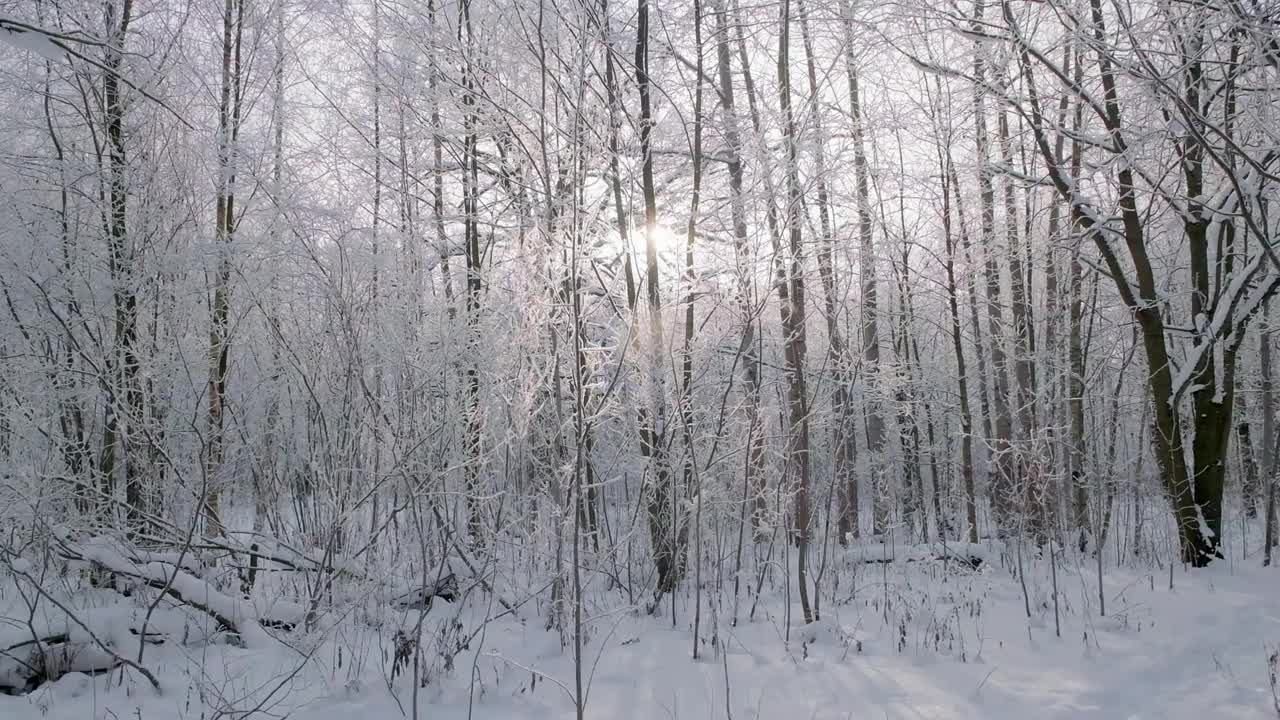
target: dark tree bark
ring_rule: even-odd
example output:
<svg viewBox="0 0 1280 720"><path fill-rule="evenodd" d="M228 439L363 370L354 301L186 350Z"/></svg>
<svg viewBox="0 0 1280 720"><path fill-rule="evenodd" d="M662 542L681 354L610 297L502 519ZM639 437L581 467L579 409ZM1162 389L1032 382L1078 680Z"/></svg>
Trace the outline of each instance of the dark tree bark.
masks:
<svg viewBox="0 0 1280 720"><path fill-rule="evenodd" d="M123 478L126 498L126 521L130 531L135 531L141 520L143 497L143 479L133 447L142 436L143 398L139 380L141 365L138 344L138 305L134 281L136 245L128 230L129 160L125 140L126 101L122 94L121 68L124 61L124 49L133 14L133 0L105 3L108 42L104 47L102 100L104 109L109 163L107 232L109 247L108 269L112 280L115 350L107 357L106 402L102 449L99 461L99 473L104 497L113 497L117 475ZM99 509L109 514L113 509L105 502Z"/></svg>
<svg viewBox="0 0 1280 720"><path fill-rule="evenodd" d="M1272 552L1276 539L1275 523L1276 517L1276 444L1275 407L1273 369L1273 339L1272 318L1268 302L1263 306L1259 359L1261 380L1262 434L1261 469L1264 477L1265 491L1264 567L1271 564Z"/></svg>
<svg viewBox="0 0 1280 720"><path fill-rule="evenodd" d="M797 547L797 580L805 623L816 621L809 599L807 573L807 556L811 537L809 411L805 379L806 337L806 309L803 267L802 218L802 196L798 166L798 144L795 120L792 112L789 57L791 10L790 0L782 0L780 15L779 46L777 62L778 91L786 150L788 258L789 306L788 324L784 325L788 407L787 460L789 483L794 490L794 523L793 534Z"/></svg>
<svg viewBox="0 0 1280 720"><path fill-rule="evenodd" d="M459 34L465 42L461 73L462 77L463 139L463 183L464 249L467 269L466 290L467 355L465 363L466 423L464 434L464 480L467 510L467 528L473 542L484 542L481 489L482 453L479 363L480 345L479 331L483 259L480 238L478 207L479 199L479 176L477 82L473 66L475 49L470 0L462 0L459 10L460 20Z"/></svg>
<svg viewBox="0 0 1280 720"><path fill-rule="evenodd" d="M239 0L225 0L223 12L221 92L219 108L218 161L219 170L215 207L215 251L217 255L211 312L208 393L208 427L204 507L206 531L215 537L224 533L220 512L223 455L225 451L224 420L230 347L229 328L231 261L236 223L235 210L238 135L241 122L241 42L243 30L243 3Z"/></svg>
<svg viewBox="0 0 1280 720"><path fill-rule="evenodd" d="M656 596L673 592L684 575L687 551L678 541L675 512L676 495L667 457L665 418L666 410L663 353L665 341L660 293L657 241L657 210L653 163L652 139L653 117L649 68L649 0L640 0L637 15L637 37L634 62L640 104L639 135L642 158L642 191L645 209L646 249L646 297L649 316L649 363L650 423L647 434L648 452L651 469L648 476L648 521L657 575Z"/></svg>
<svg viewBox="0 0 1280 720"><path fill-rule="evenodd" d="M1253 519L1257 517L1261 491L1259 477L1259 465L1252 440L1251 425L1247 420L1241 420L1236 427L1241 468L1241 493L1245 511L1247 517ZM1242 402L1241 415L1245 415Z"/></svg>
<svg viewBox="0 0 1280 720"><path fill-rule="evenodd" d="M955 268L956 244L952 223L952 195L960 190L955 184L956 175L948 137L939 141L939 166L942 188L943 210L942 216L944 241L946 253L944 267L946 274L952 348L955 358L958 389L962 479L964 487L965 518L968 526L967 537L970 543L978 543L975 481L972 449L973 419L970 405L967 370L963 347L963 333ZM960 233L965 233L963 217L957 209L956 215L961 226ZM940 104L942 95L941 81L935 81ZM943 116L949 124L950 114ZM939 122L939 131L944 129Z"/></svg>
<svg viewBox="0 0 1280 720"><path fill-rule="evenodd" d="M1195 189L1203 187L1205 152L1201 145L1207 121L1202 112L1198 54L1180 63L1182 89L1194 102L1182 97L1181 122L1191 130L1176 142L1186 192L1183 233L1191 252L1193 300L1203 310L1205 298L1216 298L1211 313L1193 314L1195 326L1185 373L1175 377L1161 295L1163 291L1148 247L1145 214L1139 203L1138 175L1132 166L1121 164L1115 174L1120 233L1127 258L1123 261L1112 238L1116 230L1102 226L1100 210L1075 191L1075 179L1067 175L1054 156L1031 69L1033 53L1006 2L1004 16L1017 46L1026 86L1032 130L1054 186L1072 208L1075 221L1096 246L1124 304L1133 312L1142 333L1154 419L1153 445L1166 490L1174 510L1183 561L1200 568L1220 556L1225 461L1233 407L1237 353L1254 310L1280 287L1280 279L1258 275L1261 268L1278 261L1264 249L1251 256L1237 250L1236 222L1252 228L1256 223L1252 210L1258 198L1238 196L1239 188L1207 203ZM1129 152L1128 131L1120 104L1101 0L1089 0L1090 28L1104 100L1094 109L1105 127L1110 150L1119 155ZM1205 256L1211 238L1218 251L1212 293L1204 291L1209 277ZM1210 224L1209 217L1222 212L1239 214L1238 221ZM1191 419L1188 426L1181 414L1181 401L1190 393ZM1232 89L1224 94L1228 118L1233 115ZM1203 42L1189 42L1182 47L1205 48ZM1219 169L1230 169L1227 163L1219 162ZM1190 443L1190 463L1185 451ZM1237 256L1245 266L1236 267Z"/></svg>

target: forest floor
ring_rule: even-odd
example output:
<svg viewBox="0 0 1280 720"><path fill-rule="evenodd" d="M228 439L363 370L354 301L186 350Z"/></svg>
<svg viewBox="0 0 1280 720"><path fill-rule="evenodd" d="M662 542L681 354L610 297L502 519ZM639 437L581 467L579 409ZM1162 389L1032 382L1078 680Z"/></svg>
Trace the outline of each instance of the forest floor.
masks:
<svg viewBox="0 0 1280 720"><path fill-rule="evenodd" d="M769 581L750 620L751 600L744 590L734 626L731 581L716 596L716 578L704 578L699 657L693 660L692 595L678 598L674 628L669 601L652 617L627 605L619 590L586 592L584 652L585 717L719 720L885 718L1098 718L1280 718L1269 657L1280 650L1280 570L1259 568L1257 560L1220 562L1207 570L1109 568L1104 578L1105 615L1099 606L1096 572L1086 556L1056 564L1025 558L1026 587L1016 575L1017 557L993 552L977 571L935 561L866 564L856 551L837 551L826 570L821 620L804 626L794 596L787 633L787 590ZM412 667L391 678L396 629L412 628L418 612L380 609L356 602L322 632L274 634L244 649L199 632L200 618L160 607L149 626L184 640L146 647L142 663L156 674L163 690L158 693L136 671L67 675L22 696L0 696L0 718L111 719L290 717L320 720L376 720L414 716ZM564 637L546 627L546 600L531 600L510 613L477 590L456 605L437 602L426 617L417 717L438 719L573 718L572 612ZM137 652L138 601L100 590L78 589L73 596L87 624L130 656ZM0 579L0 647L30 636L23 605L11 579ZM36 623L58 623L55 611L41 611ZM1052 579L1056 570L1058 593L1056 622Z"/></svg>

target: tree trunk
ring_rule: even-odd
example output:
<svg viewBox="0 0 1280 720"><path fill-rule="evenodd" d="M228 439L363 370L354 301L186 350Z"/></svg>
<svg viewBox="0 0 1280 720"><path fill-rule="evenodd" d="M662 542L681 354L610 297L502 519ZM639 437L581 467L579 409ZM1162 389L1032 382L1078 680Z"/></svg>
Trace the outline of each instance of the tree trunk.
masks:
<svg viewBox="0 0 1280 720"><path fill-rule="evenodd" d="M666 345L660 297L657 239L657 212L651 135L653 124L649 67L649 0L640 0L637 15L637 38L634 63L640 103L640 149L642 157L642 190L645 208L646 257L646 297L649 317L648 380L650 399L650 423L647 440L651 471L648 476L648 521L657 576L656 597L674 591L683 576L687 549L678 544L674 512L675 494L667 456L665 419L666 411L663 351Z"/></svg>
<svg viewBox="0 0 1280 720"><path fill-rule="evenodd" d="M1263 304L1259 360L1261 380L1262 433L1261 469L1264 480L1265 492L1264 566L1270 566L1276 538L1275 524L1276 514L1276 439L1274 384L1272 363L1273 341L1272 318L1268 302Z"/></svg>
<svg viewBox="0 0 1280 720"><path fill-rule="evenodd" d="M768 170L770 157L765 142L765 131L758 105L753 77L745 39L743 16L737 0L731 0L731 6L737 31L735 37L738 59L743 78L743 85L753 129L759 162L766 168L760 174L765 190L766 225L769 231L777 291L780 299L779 306L780 323L785 332L790 322L789 291L786 286L786 270L783 264L782 231L776 200L777 194L771 175ZM767 483L762 473L755 485L752 512L753 527L756 542L764 542L768 537L763 521L768 509L765 493ZM763 418L760 430L763 444Z"/></svg>
<svg viewBox="0 0 1280 720"><path fill-rule="evenodd" d="M1045 490L1043 484L1046 474L1035 469L1041 462L1035 404L1035 391L1033 375L1034 350L1031 335L1033 322L1027 277L1022 255L1014 180L1006 171L1003 184L1007 251L1011 281L1010 292L1015 390L1013 394L1021 448L1016 449L1011 467L1016 474L1017 488L1010 487L1017 495L1020 527L1029 529L1041 543L1047 536L1046 520L1044 516ZM997 114L998 138L1002 163L1007 170L1012 169L1014 160L1008 115L1003 105ZM993 349L999 344L993 331ZM989 263L994 260L989 253Z"/></svg>
<svg viewBox="0 0 1280 720"><path fill-rule="evenodd" d="M690 528L685 508L689 499L695 497L698 507L702 506L702 487L695 487L696 451L694 438L695 418L693 410L693 340L695 332L695 290L697 279L694 264L694 247L697 231L701 197L703 124L703 79L704 75L701 2L694 0L696 53L695 86L692 153L693 157L691 198L687 224L684 273L685 293L684 331L681 364L680 405L681 421L686 453L683 469L683 486L673 499L673 520L676 526L676 547L688 548ZM695 612L695 645L701 604L697 604ZM694 556L697 571L700 575L701 561L700 552ZM699 546L702 533L699 527ZM682 550L682 558L688 555ZM700 585L695 592L701 592Z"/></svg>
<svg viewBox="0 0 1280 720"><path fill-rule="evenodd" d="M1084 421L1085 415L1085 385L1086 363L1083 339L1084 311L1084 274L1081 259L1081 247L1077 246L1072 249L1069 268L1068 283L1070 298L1068 340L1068 365L1069 463L1071 483L1071 502L1073 526L1084 536L1089 524L1087 490L1090 484L1087 474ZM1070 171L1073 177L1080 177L1083 160L1083 143L1073 139L1071 144ZM1072 110L1072 138L1077 137L1083 126L1084 102L1077 99ZM1074 65L1074 77L1077 84L1083 81L1083 60L1077 54ZM1076 226L1073 220L1069 226L1074 230Z"/></svg>
<svg viewBox="0 0 1280 720"><path fill-rule="evenodd" d="M992 410L995 434L989 440L990 451L993 457L994 471L991 475L989 493L997 534L1004 534L1011 530L1014 488L1012 421L1008 404L1009 380L1006 354L1004 350L1004 326L995 224L995 192L993 186L989 137L986 123L985 104L987 75L984 44L975 43L973 69L975 80L973 100L981 212L981 247L984 257L986 302L988 321L989 350L994 381L992 389ZM980 32L985 0L975 0L974 29ZM1012 245L1004 251L1013 253L1017 245Z"/></svg>
<svg viewBox="0 0 1280 720"><path fill-rule="evenodd" d="M806 624L816 620L809 601L807 574L807 558L811 532L810 497L809 414L805 376L806 336L806 309L803 267L802 226L802 196L798 167L798 144L794 117L792 112L789 57L790 21L790 0L782 0L777 67L779 98L786 151L788 253L789 257L788 277L790 310L788 326L784 326L786 363L788 382L789 427L786 453L788 472L794 492L794 536L797 547L797 579L803 615Z"/></svg>
<svg viewBox="0 0 1280 720"><path fill-rule="evenodd" d="M1249 519L1256 519L1260 492L1259 471L1259 464L1253 446L1251 434L1251 426L1247 420L1241 420L1237 425L1238 450L1241 462L1241 493L1246 515ZM1242 407L1241 415L1245 415Z"/></svg>
<svg viewBox="0 0 1280 720"><path fill-rule="evenodd" d="M965 477L966 507L966 516L969 526L970 542L978 542L977 511L977 497L974 478L972 454L972 440L974 429L971 413L971 407L967 398L967 385L966 374L963 370L963 352L960 344L961 330L957 324L953 331L960 381L965 386L962 395L962 428L965 432L962 447L969 446L969 474ZM986 371L976 295L974 283L970 281L967 292L971 323L974 334L974 346L977 363L978 394L983 424L984 437L990 438L991 432L990 414L987 408L987 398ZM945 152L946 175L949 179L949 187L955 189L954 196L960 243L967 265L972 269L974 265L971 258L970 244L958 173L948 144ZM955 274L953 269L948 280L954 289ZM950 257L954 268L954 245ZM955 320L959 323L959 311L957 306Z"/></svg>
<svg viewBox="0 0 1280 720"><path fill-rule="evenodd" d="M803 0L797 0L796 6L805 54L809 92L809 123L815 138L812 144L814 156L814 178L821 236L817 256L820 279L824 292L824 310L832 367L832 411L833 481L841 498L841 509L837 529L840 543L845 543L849 532L856 527L857 504L856 483L853 462L856 456L856 440L852 423L852 410L849 395L851 377L848 351L839 322L841 289L834 268L834 248L832 212L826 180L827 170L824 132L821 111L821 89L819 85L808 14ZM852 499L849 488L854 488Z"/></svg>
<svg viewBox="0 0 1280 720"><path fill-rule="evenodd" d="M478 146L477 80L473 68L474 39L469 0L462 0L459 10L465 45L462 66L462 98L464 131L463 172L464 249L467 269L466 288L467 355L465 359L466 425L464 436L464 480L467 510L467 528L473 542L483 542L483 517L481 511L482 430L480 400L479 359L480 351L480 318L482 258L478 212L479 192L478 169L479 165Z"/></svg>
<svg viewBox="0 0 1280 720"><path fill-rule="evenodd" d="M745 391L745 412L747 417L748 449L744 467L744 504L751 508L753 528L760 526L764 488L763 484L764 438L760 408L760 361L757 349L755 328L758 314L754 298L753 253L749 242L745 198L743 189L744 175L742 149L731 69L727 10L722 6L716 8L717 58L719 92L728 157L731 223L733 228L737 289L742 325L740 350Z"/></svg>
<svg viewBox="0 0 1280 720"><path fill-rule="evenodd" d="M945 261L952 345L956 366L960 414L961 468L964 487L965 516L968 527L967 536L970 543L978 543L975 485L972 448L973 420L970 405L966 365L963 349L963 334L955 269L956 246L952 229L952 194L960 192L955 183L955 172L949 142L943 142L940 151L939 163L943 195L943 231L946 254ZM960 232L965 233L963 216L956 210L961 227ZM942 94L940 80L936 84L940 99Z"/></svg>
<svg viewBox="0 0 1280 720"><path fill-rule="evenodd" d="M639 298L628 214L624 204L620 160L619 128L622 105L619 97L618 78L614 60L608 0L601 0L598 21L604 47L606 101L608 106L608 122L609 180L616 225L623 256L627 309L628 337L629 348L634 348L639 338L637 328L639 318L637 311ZM639 435L639 446L642 457L650 461L651 444L648 438L649 427L648 410L644 403L635 403L635 411ZM592 485L589 501L592 508L596 507L597 499Z"/></svg>
<svg viewBox="0 0 1280 720"><path fill-rule="evenodd" d="M107 359L108 377L105 381L109 386L104 419L103 444L98 468L105 499L114 497L116 477L121 476L125 485L127 527L132 532L138 529L142 507L142 480L132 448L142 437L143 401L138 379L140 364L137 336L137 300L134 279L135 246L128 230L128 160L124 130L125 99L121 95L120 69L123 62L125 42L132 17L133 0L122 0L119 6L114 2L106 3L106 25L111 41L105 48L103 62L103 99L109 160L108 266L113 288L115 350ZM114 509L108 501L101 506L106 513L113 513Z"/></svg>
<svg viewBox="0 0 1280 720"><path fill-rule="evenodd" d="M862 305L861 336L863 364L862 373L865 380L863 404L867 439L868 473L871 481L872 499L873 533L880 534L884 532L887 519L884 495L885 484L884 469L885 428L877 386L880 360L876 266L870 198L870 180L865 148L865 129L855 53L853 8L850 0L843 0L841 7L845 61L849 95L859 235L859 257ZM843 514L846 532L856 537L859 533L858 512L858 480L856 476L848 481L846 493L849 512Z"/></svg>
<svg viewBox="0 0 1280 720"><path fill-rule="evenodd" d="M913 313L913 295L910 285L910 252L912 245L909 239L904 196L900 191L898 197L899 228L901 235L900 265L895 268L899 305L896 326L891 326L895 356L895 399L897 407L899 436L903 454L903 474L905 498L903 513L909 529L914 525L915 533L909 533L909 537L919 537L921 542L927 542L927 515L924 504L923 474L921 468L920 430L916 410L916 387L912 369L911 353ZM901 130L894 128L900 172L905 178L904 145Z"/></svg>
<svg viewBox="0 0 1280 720"><path fill-rule="evenodd" d="M1229 315L1214 327L1198 327L1194 339L1190 384L1175 381L1162 308L1161 292L1146 242L1143 212L1139 207L1134 168L1123 165L1117 168L1116 178L1120 223L1132 273L1131 280L1107 231L1101 227L1094 207L1074 191L1074 180L1065 176L1049 145L1032 75L1026 71L1029 53L1018 33L1036 140L1055 187L1072 208L1075 221L1097 247L1125 305L1132 311L1141 329L1148 370L1148 384L1155 415L1152 442L1178 528L1182 561L1200 568L1219 556L1226 451L1233 401L1236 354L1249 318ZM1105 25L1101 0L1089 0L1091 21L1104 100L1100 111L1113 151L1122 154L1128 151L1111 57L1105 49ZM1208 243L1200 234L1206 225L1203 207L1197 207L1184 218L1184 233L1192 250L1193 284L1208 276L1196 245ZM1233 274L1234 223L1216 225L1222 262L1220 277L1230 279ZM1183 422L1178 408L1182 391L1192 388L1191 463L1187 462ZM1199 159L1184 146L1181 163L1189 189L1197 180ZM1280 284L1270 280L1259 298L1263 299L1276 291ZM1230 206L1239 209L1253 198L1240 198ZM1261 255L1252 260L1253 273L1260 265ZM1006 11L1006 20L1013 24L1012 15ZM1186 87L1198 85L1192 77Z"/></svg>

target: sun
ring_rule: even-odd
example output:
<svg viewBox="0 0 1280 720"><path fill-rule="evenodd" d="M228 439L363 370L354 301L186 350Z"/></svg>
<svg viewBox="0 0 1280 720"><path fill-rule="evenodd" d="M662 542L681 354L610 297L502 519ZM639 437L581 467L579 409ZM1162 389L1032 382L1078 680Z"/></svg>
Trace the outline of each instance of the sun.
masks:
<svg viewBox="0 0 1280 720"><path fill-rule="evenodd" d="M679 248L680 240L678 235L669 227L659 220L652 228L651 233L657 250L660 255L676 252Z"/></svg>

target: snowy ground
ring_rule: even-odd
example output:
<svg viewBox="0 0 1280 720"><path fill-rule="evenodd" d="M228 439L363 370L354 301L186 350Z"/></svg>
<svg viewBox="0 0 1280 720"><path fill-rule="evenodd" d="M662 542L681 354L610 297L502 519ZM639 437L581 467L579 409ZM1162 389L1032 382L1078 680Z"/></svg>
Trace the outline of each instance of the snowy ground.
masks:
<svg viewBox="0 0 1280 720"><path fill-rule="evenodd" d="M586 716L598 718L903 718L1269 718L1280 717L1269 678L1268 657L1280 647L1280 571L1237 562L1199 571L1169 570L1110 569L1105 579L1106 616L1100 615L1095 569L1070 556L1057 567L1061 637L1055 636L1051 567L1040 560L1027 575L1027 591L996 554L976 573L925 561L891 564L855 564L856 551L841 551L841 588L831 587L834 568L827 569L821 621L801 628L797 602L788 638L782 582L766 589L752 622L745 619L752 603L744 594L736 627L730 627L731 590L714 611L704 603L700 660L692 659L692 598L680 597L674 629L669 602L652 618L624 605L617 591L587 595ZM135 671L90 677L76 672L20 698L0 695L0 718L184 718L245 717L242 711L258 709L263 717L369 720L412 716L413 684L404 673L390 681L394 630L412 624L417 615L355 603L323 633L274 633L266 645L245 649L202 639L199 616L161 609L151 625L187 636L187 645L147 646L143 661L161 680L159 695ZM534 600L489 622L504 609L477 590L459 605L435 604L425 624L429 681L417 699L421 718L569 718L574 716L572 655ZM85 615L129 653L136 653L137 602L105 591L76 590L80 605L99 605ZM23 638L25 613L11 581L3 587L0 643ZM447 668L440 650L466 644Z"/></svg>

